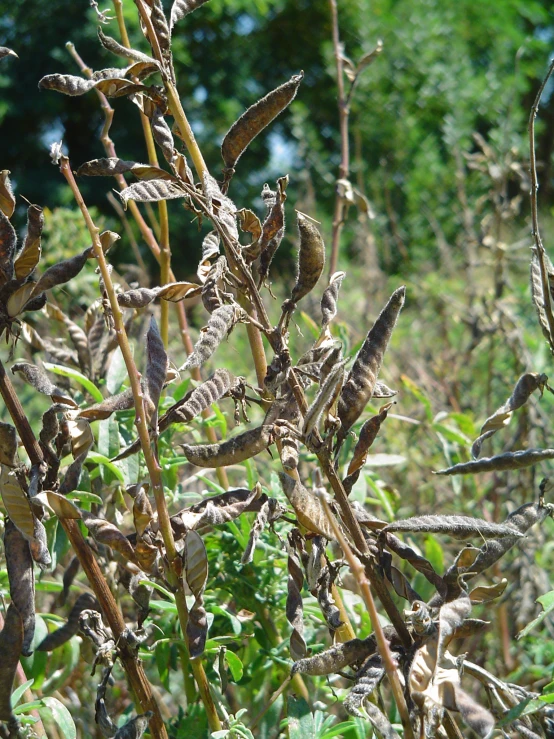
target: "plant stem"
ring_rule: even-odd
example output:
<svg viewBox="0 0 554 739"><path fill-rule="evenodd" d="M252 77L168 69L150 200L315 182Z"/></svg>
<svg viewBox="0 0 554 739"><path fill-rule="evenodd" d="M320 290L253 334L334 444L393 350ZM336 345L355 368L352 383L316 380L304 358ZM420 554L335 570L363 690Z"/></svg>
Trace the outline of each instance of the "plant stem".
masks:
<svg viewBox="0 0 554 739"><path fill-rule="evenodd" d="M117 339L127 370L135 404L135 423L149 475L158 515L158 524L163 538L168 566L166 574L169 584L175 589L179 617L184 634L188 617L184 595L182 580L179 576L181 561L176 549L163 489L161 470L156 454L152 451L146 417L144 399L139 373L136 367L126 332L122 314L99 237L99 232L92 219L73 176L67 157L61 157L60 169L71 189L87 225L93 244L93 249L103 279L111 310ZM209 725L213 731L218 730L221 726L211 695L202 693L203 688L199 683L199 688L205 707ZM197 671L203 683L207 684L202 665L198 664ZM180 597L180 592L183 597L179 608Z"/></svg>

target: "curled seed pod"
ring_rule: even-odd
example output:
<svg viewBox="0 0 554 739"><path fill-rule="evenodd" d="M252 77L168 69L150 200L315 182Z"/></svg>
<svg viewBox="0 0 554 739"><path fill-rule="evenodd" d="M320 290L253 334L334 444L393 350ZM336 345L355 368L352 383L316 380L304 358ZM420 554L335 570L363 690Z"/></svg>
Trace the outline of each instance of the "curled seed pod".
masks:
<svg viewBox="0 0 554 739"><path fill-rule="evenodd" d="M69 591L74 579L79 571L80 565L78 557L74 555L65 570L63 576L63 589L60 595L59 601L61 605L65 604Z"/></svg>
<svg viewBox="0 0 554 739"><path fill-rule="evenodd" d="M299 461L299 444L298 439L291 435L288 435L281 439L280 459L284 469L291 471L297 469Z"/></svg>
<svg viewBox="0 0 554 739"><path fill-rule="evenodd" d="M487 539L507 537L522 537L523 535L512 526L505 524L499 524L476 518L456 515L424 515L409 518L404 520L398 520L386 526L383 531L388 532L398 531L436 533L445 533L457 539L466 539L474 536Z"/></svg>
<svg viewBox="0 0 554 739"><path fill-rule="evenodd" d="M315 287L323 270L325 262L325 246L319 231L311 221L301 213L297 213L297 222L300 235L300 241L297 278L291 294L291 301L296 304Z"/></svg>
<svg viewBox="0 0 554 739"><path fill-rule="evenodd" d="M132 200L136 202L157 202L172 199L185 198L188 194L176 183L171 182L164 179L151 179L151 180L135 182L118 193L126 209L128 200Z"/></svg>
<svg viewBox="0 0 554 739"><path fill-rule="evenodd" d="M170 408L162 419L160 419L160 431L167 427L163 419L170 419L188 422L197 416L201 414L203 410L210 407L212 403L216 402L237 385L237 380L227 369L217 369L211 376L196 388L192 392L184 401L180 401Z"/></svg>
<svg viewBox="0 0 554 739"><path fill-rule="evenodd" d="M99 605L96 599L92 594L86 593L82 593L77 599L68 616L67 622L64 625L50 633L42 640L36 648L36 651L44 651L49 652L63 645L79 632L79 619L80 615L83 611L88 609L99 610Z"/></svg>
<svg viewBox="0 0 554 739"><path fill-rule="evenodd" d="M304 629L303 616L303 604L301 592L303 586L304 578L298 557L291 546L289 546L287 563L288 569L287 599L286 602L286 616L293 629L290 638L290 650L292 658L296 660L301 660L307 652L307 646L303 636Z"/></svg>
<svg viewBox="0 0 554 739"><path fill-rule="evenodd" d="M285 508L274 498L268 498L262 505L252 526L248 542L241 559L241 564L247 564L252 562L255 547L261 533L266 525L275 521L285 512Z"/></svg>
<svg viewBox="0 0 554 739"><path fill-rule="evenodd" d="M337 304L338 296L341 284L345 276L345 272L340 271L335 273L330 277L329 285L325 290L322 296L321 301L322 322L321 325L322 329L329 325L336 315L337 311Z"/></svg>
<svg viewBox="0 0 554 739"><path fill-rule="evenodd" d="M326 417L341 390L344 381L345 367L345 361L337 364L329 374L321 387L314 400L307 410L304 416L304 422L302 432L305 437L311 434L318 426L322 416Z"/></svg>
<svg viewBox="0 0 554 739"><path fill-rule="evenodd" d="M5 556L9 582L11 599L21 618L24 632L21 652L25 657L33 653L30 647L34 636L35 628L35 584L33 562L30 549L29 542L9 519L5 524L4 543Z"/></svg>
<svg viewBox="0 0 554 739"><path fill-rule="evenodd" d="M209 0L174 0L171 10L170 23L170 29L172 30L176 23L187 15L202 5Z"/></svg>
<svg viewBox="0 0 554 739"><path fill-rule="evenodd" d="M227 169L233 169L242 154L254 138L278 115L293 101L303 77L303 73L294 76L288 81L268 94L248 109L230 128L223 141L221 148L222 157Z"/></svg>
<svg viewBox="0 0 554 739"><path fill-rule="evenodd" d="M208 322L207 326L202 332L192 354L188 358L180 370L188 369L200 366L214 353L219 345L228 334L234 325L239 319L243 310L234 305L222 305L213 312Z"/></svg>
<svg viewBox="0 0 554 739"><path fill-rule="evenodd" d="M273 442L273 431L272 426L262 425L219 443L193 446L185 444L181 445L190 464L201 467L217 467L240 463L255 456L267 448Z"/></svg>
<svg viewBox="0 0 554 739"><path fill-rule="evenodd" d="M78 407L76 402L63 391L51 382L46 373L41 367L27 362L20 362L12 365L11 369L12 373L20 373L26 381L40 393L50 396L55 402L64 403L74 408Z"/></svg>
<svg viewBox="0 0 554 739"><path fill-rule="evenodd" d="M384 676L385 672L379 656L375 654L364 667L364 674L351 690L344 702L344 707L347 713L351 715L363 718L363 714L359 711L365 703L366 699L376 690Z"/></svg>
<svg viewBox="0 0 554 739"><path fill-rule="evenodd" d="M282 240L285 230L285 216L284 203L286 199L286 189L288 185L288 175L277 180L277 192L272 192L266 184L262 192L262 197L269 211L262 227L262 234L259 240L258 248L260 252L259 281L261 285L267 276L274 256Z"/></svg>
<svg viewBox="0 0 554 739"><path fill-rule="evenodd" d="M531 373L526 373L519 378L510 397L501 407L496 410L494 414L487 419L480 430L480 434L472 446L472 455L475 459L479 456L483 442L509 423L514 411L523 406L527 401L533 392L539 389L541 396L548 379L545 374Z"/></svg>
<svg viewBox="0 0 554 739"><path fill-rule="evenodd" d="M35 286L33 292L33 296L37 296L58 285L67 283L81 272L86 263L91 256L92 248L88 247L82 253L68 259L62 261L48 268L41 276Z"/></svg>
<svg viewBox="0 0 554 739"><path fill-rule="evenodd" d="M319 603L323 615L328 626L332 630L337 630L343 623L341 616L340 611L336 605L331 592L331 588L332 584L330 576L329 568L325 566L318 581L316 593L316 597Z"/></svg>
<svg viewBox="0 0 554 739"><path fill-rule="evenodd" d="M170 58L171 36L168 22L166 18L161 0L150 0L149 4L150 8L150 19L159 44L162 55L165 59Z"/></svg>
<svg viewBox="0 0 554 739"><path fill-rule="evenodd" d="M337 436L337 449L341 445L352 426L361 414L372 396L386 349L405 299L405 287L400 287L394 292L369 332L358 354L344 386L339 400L338 415L342 425Z"/></svg>
<svg viewBox="0 0 554 739"><path fill-rule="evenodd" d="M107 50L126 59L131 59L138 62L142 62L153 63L155 60L143 53L134 49L123 46L114 39L104 34L100 26L97 31L101 45Z"/></svg>
<svg viewBox="0 0 554 739"><path fill-rule="evenodd" d="M260 495L261 487L257 485L251 490L243 488L233 489L226 492L206 499L192 506L186 508L171 517L171 524L176 537L182 538L189 529L200 529L206 526L216 526L234 520L245 511L259 511L266 499L266 495Z"/></svg>
<svg viewBox="0 0 554 739"><path fill-rule="evenodd" d="M30 205L27 212L27 234L22 248L15 260L14 265L15 275L16 279L21 280L29 276L33 271L39 262L41 255L41 238L44 222L43 209L36 205Z"/></svg>
<svg viewBox="0 0 554 739"><path fill-rule="evenodd" d="M128 539L119 530L115 525L103 519L98 518L93 514L82 511L82 518L89 532L96 541L105 545L119 552L126 559L130 561L134 561L134 550Z"/></svg>
<svg viewBox="0 0 554 739"><path fill-rule="evenodd" d="M209 271L201 291L202 301L207 311L211 314L222 305L221 295L219 285L225 274L228 270L226 258L222 255L213 264Z"/></svg>
<svg viewBox="0 0 554 739"><path fill-rule="evenodd" d="M0 653L3 657L0 661L0 721L5 721L11 724L15 721L11 704L11 697L13 685L23 645L23 637L24 633L22 619L15 604L11 603L8 608L4 623L4 627L0 633Z"/></svg>
<svg viewBox="0 0 554 739"><path fill-rule="evenodd" d="M155 106L153 112L151 119L151 125L153 138L161 149L165 159L170 165L173 161L175 156L175 146L173 136L160 108Z"/></svg>
<svg viewBox="0 0 554 739"><path fill-rule="evenodd" d="M375 384L375 386L372 398L375 399L383 399L392 397L398 394L398 392L390 389L384 382L378 381Z"/></svg>
<svg viewBox="0 0 554 739"><path fill-rule="evenodd" d="M79 418L83 418L91 421L102 420L110 417L115 412L124 410L128 410L134 407L134 399L131 387L115 396L108 397L104 401L95 404L84 409L79 412Z"/></svg>
<svg viewBox="0 0 554 739"><path fill-rule="evenodd" d="M157 410L169 366L169 359L155 320L152 316L146 339L146 350L147 356L145 392L146 408L148 420L152 425L157 426Z"/></svg>
<svg viewBox="0 0 554 739"><path fill-rule="evenodd" d="M296 661L291 670L292 675L299 673L310 675L328 675L337 672L350 665L362 662L375 651L375 641L370 638L364 640L357 638L338 644L314 656Z"/></svg>
<svg viewBox="0 0 554 739"><path fill-rule="evenodd" d="M551 313L551 309L550 300L545 300L540 263L535 248L533 250L530 267L530 282L532 298L543 334L549 343L550 347L554 350L554 338L551 334L550 327L550 323L548 319L547 312ZM545 262L548 275L554 274L554 268L547 254L543 253L543 258Z"/></svg>
<svg viewBox="0 0 554 739"><path fill-rule="evenodd" d="M554 449L532 449L513 452L508 452L489 458L483 458L465 463L461 463L442 470L437 471L433 474L441 475L474 474L482 472L511 470L524 468L554 458Z"/></svg>

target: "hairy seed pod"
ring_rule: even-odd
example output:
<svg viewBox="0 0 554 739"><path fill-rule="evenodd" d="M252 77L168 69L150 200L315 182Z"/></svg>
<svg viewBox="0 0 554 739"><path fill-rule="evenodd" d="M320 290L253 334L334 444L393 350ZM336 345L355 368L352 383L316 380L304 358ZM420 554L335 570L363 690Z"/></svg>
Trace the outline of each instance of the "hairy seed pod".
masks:
<svg viewBox="0 0 554 739"><path fill-rule="evenodd" d="M439 475L462 475L493 471L501 471L519 469L534 465L546 460L554 459L554 449L532 449L513 452L508 452L489 458L484 458L465 463L461 463L433 473Z"/></svg>
<svg viewBox="0 0 554 739"><path fill-rule="evenodd" d="M337 363L322 385L314 400L305 413L302 432L304 436L309 435L312 431L318 427L322 415L326 416L342 387L344 379L345 369L344 370L345 361Z"/></svg>
<svg viewBox="0 0 554 739"><path fill-rule="evenodd" d="M345 276L345 272L340 271L335 273L330 277L329 285L325 290L322 296L321 301L322 322L321 325L322 329L329 325L336 315L337 311L337 304L338 296L341 284Z"/></svg>
<svg viewBox="0 0 554 739"><path fill-rule="evenodd" d="M225 136L221 148L222 157L227 169L233 169L242 154L256 136L278 115L290 104L295 97L303 77L303 73L294 76L288 81L268 94L248 109L243 114L231 127Z"/></svg>
<svg viewBox="0 0 554 739"><path fill-rule="evenodd" d="M0 634L0 653L3 657L0 661L0 721L5 721L13 725L14 717L10 700L14 681L22 650L24 633L22 619L15 604L11 603L8 608L4 622L4 626ZM20 735L18 730L16 735Z"/></svg>
<svg viewBox="0 0 554 739"><path fill-rule="evenodd" d="M296 661L291 670L291 674L294 675L298 673L310 675L328 675L337 672L350 665L364 661L371 653L375 651L375 643L373 639L363 639L356 638L346 642L338 644L314 656Z"/></svg>
<svg viewBox="0 0 554 739"><path fill-rule="evenodd" d="M209 271L201 291L202 302L208 313L212 314L217 309L222 305L221 295L219 287L219 284L228 270L227 263L225 256L220 256L213 264Z"/></svg>
<svg viewBox="0 0 554 739"><path fill-rule="evenodd" d="M82 611L90 609L99 610L99 605L95 597L91 594L87 593L83 593L77 599L68 616L68 620L64 625L50 633L44 638L36 648L36 651L44 651L49 652L61 646L78 633L79 629L79 618Z"/></svg>
<svg viewBox="0 0 554 739"><path fill-rule="evenodd" d="M148 728L149 722L153 715L153 711L148 711L145 713L137 716L126 723L122 727L118 729L113 739L141 739Z"/></svg>
<svg viewBox="0 0 554 739"><path fill-rule="evenodd" d="M258 454L267 448L273 442L273 428L269 425L261 425L220 443L191 446L186 444L181 445L185 455L190 463L196 466L210 468L237 464Z"/></svg>
<svg viewBox="0 0 554 739"><path fill-rule="evenodd" d="M368 697L379 685L384 676L385 672L379 656L376 655L370 659L368 664L364 665L364 674L351 690L344 702L344 707L348 714L362 718L364 714L361 714L360 709Z"/></svg>
<svg viewBox="0 0 554 739"><path fill-rule="evenodd" d="M171 10L170 23L170 29L172 30L176 23L187 15L202 5L209 0L174 0Z"/></svg>
<svg viewBox="0 0 554 739"><path fill-rule="evenodd" d="M288 569L287 596L286 605L286 617L292 627L289 645L290 652L293 659L302 661L302 659L307 652L307 646L303 635L304 631L302 590L304 581L304 577L299 559L294 549L289 542L287 563Z"/></svg>
<svg viewBox="0 0 554 739"><path fill-rule="evenodd" d="M191 394L182 401L180 401L170 408L162 419L160 419L160 430L164 430L167 427L165 419L173 421L177 420L187 422L199 415L207 408L224 396L233 388L237 385L238 381L227 369L217 369L210 377L193 390Z"/></svg>
<svg viewBox="0 0 554 739"><path fill-rule="evenodd" d="M172 199L185 198L187 194L177 183L170 182L165 179L152 179L150 180L135 182L118 193L126 209L128 200L132 200L136 202L157 202Z"/></svg>
<svg viewBox="0 0 554 739"><path fill-rule="evenodd" d="M17 434L15 427L8 423L0 422L0 464L10 467L16 466L17 449L18 445Z"/></svg>
<svg viewBox="0 0 554 739"><path fill-rule="evenodd" d="M175 156L175 146L173 137L170 128L165 119L161 110L156 105L151 118L151 124L152 134L155 141L161 149L165 159L170 165L173 161Z"/></svg>
<svg viewBox="0 0 554 739"><path fill-rule="evenodd" d="M53 74L44 76L40 81L38 85L40 89L52 90L57 91L70 96L77 96L85 94L95 86L95 80L89 80L79 77L71 75Z"/></svg>
<svg viewBox="0 0 554 739"><path fill-rule="evenodd" d="M344 386L339 400L338 415L342 424L337 437L337 449L341 445L352 426L359 417L371 399L386 349L405 299L405 287L400 287L392 295L369 332L358 354Z"/></svg>
<svg viewBox="0 0 554 739"><path fill-rule="evenodd" d="M512 526L505 524L499 524L472 517L455 515L424 515L409 518L404 520L398 520L386 526L384 532L395 532L404 531L408 532L445 533L455 538L463 540L474 536L485 539L519 536L524 536Z"/></svg>
<svg viewBox="0 0 554 739"><path fill-rule="evenodd" d="M288 475L283 473L279 473L280 481L284 492L286 496L293 508L300 524L310 531L325 537L330 540L335 540L335 536L326 514L318 497L311 492L299 481L294 479Z"/></svg>
<svg viewBox="0 0 554 739"><path fill-rule="evenodd" d="M285 214L284 203L287 197L286 190L289 180L288 175L277 179L277 192L271 191L266 183L262 191L262 198L268 209L268 213L264 221L258 247L260 252L259 281L261 285L267 276L274 256L282 240L285 230Z"/></svg>
<svg viewBox="0 0 554 739"><path fill-rule="evenodd" d="M157 427L157 410L169 366L169 359L155 320L152 316L146 339L146 349L147 357L145 391L145 408L149 423Z"/></svg>
<svg viewBox="0 0 554 739"><path fill-rule="evenodd" d="M27 656L32 655L31 645L35 630L35 584L33 563L29 543L23 535L9 519L5 524L4 543L5 556L12 603L16 606L22 620L24 634L22 648L22 655Z"/></svg>
<svg viewBox="0 0 554 739"><path fill-rule="evenodd" d="M134 49L126 47L120 44L113 38L105 35L99 26L97 30L99 40L102 46L107 50L126 59L131 59L138 62L144 62L151 63L155 61L154 59L143 53Z"/></svg>
<svg viewBox="0 0 554 739"><path fill-rule="evenodd" d="M315 287L323 270L325 262L325 248L323 240L319 231L309 218L298 212L297 221L300 237L300 243L298 261L298 272L296 282L292 290L291 299L293 303L297 303Z"/></svg>
<svg viewBox="0 0 554 739"><path fill-rule="evenodd" d="M216 350L219 345L228 334L241 315L241 309L234 305L222 305L213 312L208 322L207 328L203 329L191 355L180 369L183 370L201 366Z"/></svg>

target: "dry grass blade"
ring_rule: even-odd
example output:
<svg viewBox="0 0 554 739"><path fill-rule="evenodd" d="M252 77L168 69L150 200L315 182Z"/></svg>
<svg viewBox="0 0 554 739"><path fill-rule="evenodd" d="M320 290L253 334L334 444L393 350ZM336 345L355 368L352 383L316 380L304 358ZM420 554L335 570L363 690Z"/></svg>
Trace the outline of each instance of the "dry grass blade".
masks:
<svg viewBox="0 0 554 739"><path fill-rule="evenodd" d="M252 106L234 123L225 136L221 148L222 157L227 169L233 169L242 154L254 138L290 104L295 97L303 77L303 73L294 76L288 81L268 94Z"/></svg>
<svg viewBox="0 0 554 739"><path fill-rule="evenodd" d="M49 652L61 646L78 633L79 629L79 618L82 611L90 609L99 610L99 605L95 597L89 593L83 593L77 599L70 612L66 623L62 626L48 634L36 647L36 651L44 651Z"/></svg>
<svg viewBox="0 0 554 739"><path fill-rule="evenodd" d="M219 467L242 462L255 456L266 449L273 441L273 428L268 425L261 425L220 443L191 446L187 444L182 445L184 453L190 463L200 467Z"/></svg>
<svg viewBox="0 0 554 739"><path fill-rule="evenodd" d="M535 373L526 373L519 378L511 395L506 402L495 411L494 414L487 419L480 430L480 434L472 446L472 454L475 459L479 456L483 441L493 435L502 428L508 425L512 416L514 411L523 406L527 401L533 392L539 389L541 396L548 379L546 375Z"/></svg>
<svg viewBox="0 0 554 739"><path fill-rule="evenodd" d="M499 524L476 518L457 515L424 515L396 521L384 527L383 532L402 532L444 533L455 538L464 540L473 537L477 537L486 539L519 536L523 536L513 527L506 524Z"/></svg>
<svg viewBox="0 0 554 739"><path fill-rule="evenodd" d="M5 524L4 541L4 547L11 599L17 609L22 621L24 634L21 652L24 656L28 656L33 652L30 648L35 633L35 585L33 561L28 541L9 519Z"/></svg>
<svg viewBox="0 0 554 739"><path fill-rule="evenodd" d="M508 452L489 458L484 458L465 463L461 463L445 469L437 471L433 474L441 475L474 474L482 472L497 471L502 471L520 469L554 458L554 449L531 449L514 452Z"/></svg>
<svg viewBox="0 0 554 739"><path fill-rule="evenodd" d="M342 425L337 436L337 449L341 445L352 426L361 414L372 396L386 349L405 299L405 287L400 287L394 292L369 332L358 354L344 386L339 400L338 413Z"/></svg>
<svg viewBox="0 0 554 739"><path fill-rule="evenodd" d="M3 657L0 661L0 720L9 722L10 726L17 723L11 707L11 697L14 681L23 643L23 625L21 617L15 605L11 603L8 608L4 623L4 627L0 633L0 653Z"/></svg>
<svg viewBox="0 0 554 739"><path fill-rule="evenodd" d="M15 209L15 198L9 177L10 171L8 170L0 170L0 209L7 218L11 218Z"/></svg>

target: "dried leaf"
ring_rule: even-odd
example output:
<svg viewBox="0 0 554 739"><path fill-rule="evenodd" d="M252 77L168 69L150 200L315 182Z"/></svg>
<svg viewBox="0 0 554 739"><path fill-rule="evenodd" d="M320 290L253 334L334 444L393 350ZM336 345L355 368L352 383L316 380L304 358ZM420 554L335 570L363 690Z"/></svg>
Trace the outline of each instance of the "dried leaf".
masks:
<svg viewBox="0 0 554 739"><path fill-rule="evenodd" d="M0 421L0 464L10 467L14 467L16 464L17 447L18 445L16 428L11 424ZM2 477L0 477L0 486L2 483Z"/></svg>
<svg viewBox="0 0 554 739"><path fill-rule="evenodd" d="M34 291L35 286L35 282L27 282L16 290L9 298L6 304L6 313L11 319L21 313L26 307Z"/></svg>
<svg viewBox="0 0 554 739"><path fill-rule="evenodd" d="M20 280L24 279L30 275L40 261L41 253L41 237L44 224L43 209L36 205L30 205L27 211L27 234L22 248L14 262L15 275L16 279Z"/></svg>
<svg viewBox="0 0 554 739"><path fill-rule="evenodd" d="M259 240L262 234L262 226L258 217L251 210L243 208L237 211L237 216L241 230L252 235L252 242L255 242Z"/></svg>
<svg viewBox="0 0 554 739"><path fill-rule="evenodd" d="M11 697L15 676L23 646L24 633L22 619L15 604L11 603L8 608L4 622L4 626L0 634L0 653L3 657L0 661L0 721L5 721L13 724L15 720L11 705ZM0 47L0 59L2 55L2 47Z"/></svg>
<svg viewBox="0 0 554 739"><path fill-rule="evenodd" d="M0 209L8 219L12 216L15 209L15 198L9 177L10 171L8 170L0 170Z"/></svg>
<svg viewBox="0 0 554 739"><path fill-rule="evenodd" d="M374 399L383 399L392 397L398 394L397 391L388 388L386 384L380 381L376 381L374 391L372 397Z"/></svg>
<svg viewBox="0 0 554 739"><path fill-rule="evenodd" d="M134 561L134 550L127 537L123 535L115 525L88 512L82 511L81 513L82 519L93 538L98 542L104 544L118 552L126 559L130 561Z"/></svg>
<svg viewBox="0 0 554 739"><path fill-rule="evenodd" d="M145 391L146 410L149 423L157 426L157 411L162 391L166 378L169 365L169 360L160 334L155 320L152 316L146 339L146 351L147 357Z"/></svg>
<svg viewBox="0 0 554 739"><path fill-rule="evenodd" d="M496 723L493 715L484 707L479 704L456 683L445 683L443 689L443 701L445 706L450 710L455 710L459 711L464 722L477 736L485 739L491 735Z"/></svg>
<svg viewBox="0 0 554 739"><path fill-rule="evenodd" d="M485 603L494 600L503 594L508 584L508 580L504 578L494 585L488 586L480 586L474 589L468 594L472 604Z"/></svg>
<svg viewBox="0 0 554 739"><path fill-rule="evenodd" d="M186 197L187 193L177 184L164 179L153 179L134 183L120 192L119 195L126 209L128 200L132 200L136 202L159 202L159 201Z"/></svg>
<svg viewBox="0 0 554 739"><path fill-rule="evenodd" d="M554 449L531 449L514 452L508 452L489 458L483 458L465 463L461 463L445 469L434 472L434 474L441 475L473 474L483 472L519 469L534 465L546 460L554 459Z"/></svg>
<svg viewBox="0 0 554 739"><path fill-rule="evenodd" d="M187 583L191 591L197 599L201 597L205 587L208 575L208 562L206 549L203 541L200 535L196 531L188 530L184 540L184 549L183 553L184 563L184 575Z"/></svg>
<svg viewBox="0 0 554 739"><path fill-rule="evenodd" d="M539 322L543 333L554 351L554 337L551 335L550 326L547 316L547 308L543 292L543 288L540 265L539 259L535 250L533 250L530 266L530 282L532 299L536 309ZM547 254L544 252L543 257L548 274L554 274L554 268Z"/></svg>
<svg viewBox="0 0 554 739"><path fill-rule="evenodd" d="M3 503L10 519L13 523L28 540L34 538L34 521L35 517L31 509L29 500L22 488L18 480L16 473L7 466L2 463L0 475L0 491Z"/></svg>
<svg viewBox="0 0 554 739"><path fill-rule="evenodd" d="M219 234L215 231L210 231L204 238L202 244L202 254L198 270L198 275L201 281L204 282L207 274L211 268L209 263L215 256L219 256L219 249L220 241Z"/></svg>
<svg viewBox="0 0 554 739"><path fill-rule="evenodd" d="M471 612L472 605L467 592L462 591L459 597L450 602L443 604L439 611L438 628L437 657L436 665L439 665L446 649L455 632L464 622Z"/></svg>
<svg viewBox="0 0 554 739"><path fill-rule="evenodd" d="M255 137L278 115L290 104L295 97L303 77L303 73L294 76L288 81L268 94L248 109L231 127L224 138L221 148L222 157L226 167L230 169L234 168L239 158Z"/></svg>
<svg viewBox="0 0 554 739"><path fill-rule="evenodd" d="M475 459L479 456L483 441L493 435L500 429L508 425L512 416L514 411L523 406L527 401L533 392L538 389L542 395L543 391L548 379L546 375L535 373L526 373L520 377L514 388L513 392L506 402L495 411L493 415L486 420L481 429L480 434L472 446L472 455Z"/></svg>
<svg viewBox="0 0 554 739"><path fill-rule="evenodd" d="M64 520L62 519L80 520L82 516L79 508L62 494L54 491L47 491L47 497L48 503L58 518Z"/></svg>
<svg viewBox="0 0 554 739"><path fill-rule="evenodd" d="M80 419L76 420L67 420L67 427L71 440L72 454L75 460L83 454L89 451L94 443L94 438L90 424L86 419Z"/></svg>
<svg viewBox="0 0 554 739"><path fill-rule="evenodd" d="M170 520L175 536L181 539L188 530L201 529L207 526L217 526L234 520L245 511L259 510L267 499L265 496L260 496L260 489L256 486L252 490L243 488L233 489L221 494L205 499L199 503L184 509L172 516Z"/></svg>
<svg viewBox="0 0 554 739"><path fill-rule="evenodd" d="M154 519L154 514L146 490L142 486L136 495L133 502L133 517L135 529L138 535L142 536L147 528Z"/></svg>
<svg viewBox="0 0 554 739"><path fill-rule="evenodd" d="M171 32L177 22L207 2L209 0L174 0L171 10L170 23Z"/></svg>
<svg viewBox="0 0 554 739"><path fill-rule="evenodd" d="M241 309L234 305L223 305L216 309L210 317L208 324L202 331L194 349L180 369L183 370L201 366L210 358L241 316Z"/></svg>
<svg viewBox="0 0 554 739"><path fill-rule="evenodd" d="M95 597L89 593L82 593L77 599L70 612L66 623L62 626L49 633L39 644L35 650L49 652L63 645L79 632L79 619L80 615L83 611L88 609L99 610L99 605Z"/></svg>
<svg viewBox="0 0 554 739"><path fill-rule="evenodd" d="M33 639L35 628L35 586L33 561L28 541L10 519L5 524L4 541L4 547L11 599L20 615L23 625L23 643L20 651L24 656L28 656L33 652L30 648Z"/></svg>
<svg viewBox="0 0 554 739"><path fill-rule="evenodd" d="M300 242L298 260L298 271L296 281L292 291L291 298L292 303L296 304L315 287L323 270L325 262L325 246L320 233L314 224L306 216L297 212L297 223L300 235Z"/></svg>
<svg viewBox="0 0 554 739"><path fill-rule="evenodd" d="M302 430L303 435L306 436L312 433L314 429L318 428L320 420L323 414L325 419L337 398L343 386L345 371L345 361L336 364L320 388L314 400L307 410L304 416L304 422Z"/></svg>
<svg viewBox="0 0 554 739"><path fill-rule="evenodd" d="M322 329L329 325L336 315L337 311L337 303L340 287L346 274L345 272L340 271L334 273L330 278L328 286L323 293L321 300L322 323L321 324Z"/></svg>
<svg viewBox="0 0 554 739"><path fill-rule="evenodd" d="M4 212L0 209L0 274L3 278L2 282L8 282L13 278L14 272L14 258L17 239L16 233L13 227Z"/></svg>
<svg viewBox="0 0 554 739"><path fill-rule="evenodd" d="M135 175L138 179L148 181L156 179L167 180L175 183L178 181L176 177L170 173L156 166L123 160L116 157L109 157L89 161L81 165L75 173L79 176L111 176L130 172Z"/></svg>
<svg viewBox="0 0 554 739"><path fill-rule="evenodd" d="M283 473L279 473L280 480L284 493L294 509L299 522L303 526L308 530L321 535L330 540L335 540L335 536L324 510L319 499L312 493L305 488L302 483Z"/></svg>
<svg viewBox="0 0 554 739"><path fill-rule="evenodd" d="M507 536L524 536L510 525L493 523L485 520L466 516L452 515L423 515L395 521L385 527L384 532L398 531L444 533L455 538L463 540L474 536L485 539L500 538Z"/></svg>
<svg viewBox="0 0 554 739"><path fill-rule="evenodd" d="M289 543L288 550L288 575L286 609L286 616L293 629L290 638L290 649L291 657L296 660L301 660L307 654L307 646L303 635L304 631L303 614L303 603L301 593L304 581L304 577L299 560L292 546Z"/></svg>
<svg viewBox="0 0 554 739"><path fill-rule="evenodd" d="M287 197L286 190L289 180L288 175L277 180L277 192L272 192L266 184L262 192L262 197L268 207L268 214L263 224L262 233L257 247L260 253L259 278L261 285L267 276L274 256L282 240L285 229L285 216L284 203Z"/></svg>
<svg viewBox="0 0 554 739"><path fill-rule="evenodd" d="M352 426L361 414L372 396L386 349L405 299L405 287L400 287L394 292L369 332L358 354L344 386L339 400L338 415L342 424L337 436L337 448L341 445Z"/></svg>

